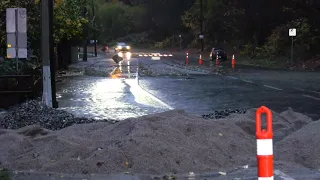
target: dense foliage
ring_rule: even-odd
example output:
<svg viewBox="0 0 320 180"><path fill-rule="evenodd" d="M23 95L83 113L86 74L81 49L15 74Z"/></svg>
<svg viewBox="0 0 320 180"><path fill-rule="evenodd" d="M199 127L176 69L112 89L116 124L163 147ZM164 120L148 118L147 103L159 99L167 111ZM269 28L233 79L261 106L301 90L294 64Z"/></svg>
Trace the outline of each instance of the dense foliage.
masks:
<svg viewBox="0 0 320 180"><path fill-rule="evenodd" d="M291 39L288 35L288 28L297 28L297 35L294 39L296 60L305 60L318 54L317 47L320 43L320 27L319 12L320 4L317 0L284 0L280 1L275 0L175 0L55 0L54 17L54 35L58 53L58 66L65 67L68 60L71 45L84 45L84 29L88 28L88 39L92 39L95 32L99 41L109 44L116 41L122 40L136 45L150 44L158 48L179 47L179 35L182 35L182 47L189 47L200 48L198 37L200 30L200 2L203 2L203 25L205 48L209 49L213 46L223 47L234 53L240 53L254 58L261 57L273 58L290 56ZM5 7L26 7L28 14L28 39L31 47L37 54L40 46L40 11L39 0L27 0L23 1L7 0L0 0L0 13L5 14ZM1 16L0 27L0 42L2 49L1 56L5 56L5 16ZM86 6L88 14L83 13ZM95 8L95 16L91 10Z"/></svg>
<svg viewBox="0 0 320 180"><path fill-rule="evenodd" d="M290 56L291 39L288 35L288 28L297 28L297 37L294 38L296 60L304 60L318 54L317 47L320 43L320 36L319 32L320 26L320 22L319 18L320 12L320 2L315 0L284 0L280 1L276 0L202 0L203 6L203 28L205 37L204 41L207 48L214 46L222 46L235 52L241 51L241 53L253 57L269 57L273 58L283 56ZM152 32L158 36L153 38L158 40L163 38L163 42L157 43L157 47L166 46L171 46L170 38L179 33L186 33L186 27L193 38L187 43L199 48L199 41L197 41L197 37L200 32L200 4L201 0L158 0L149 1L145 0L122 0L123 3L132 6L143 6L147 11L148 22L146 30Z"/></svg>

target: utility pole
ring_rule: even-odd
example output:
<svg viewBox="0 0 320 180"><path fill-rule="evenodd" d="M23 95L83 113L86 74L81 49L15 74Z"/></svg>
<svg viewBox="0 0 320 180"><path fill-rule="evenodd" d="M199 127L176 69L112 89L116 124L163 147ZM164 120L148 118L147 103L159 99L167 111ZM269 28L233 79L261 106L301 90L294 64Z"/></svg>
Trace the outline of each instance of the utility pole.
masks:
<svg viewBox="0 0 320 180"><path fill-rule="evenodd" d="M87 61L88 57L87 56L88 37L88 25L86 24L84 28L84 37L83 52L83 61ZM88 11L86 5L84 8L83 17L86 18L87 18Z"/></svg>
<svg viewBox="0 0 320 180"><path fill-rule="evenodd" d="M95 9L94 0L92 0L92 7L93 21L92 23L94 28L93 36L94 38L94 52L96 58L97 56L97 40L95 26Z"/></svg>
<svg viewBox="0 0 320 180"><path fill-rule="evenodd" d="M50 64L51 78L52 96L52 103L53 108L58 108L58 103L56 99L56 65L54 49L53 29L53 14L54 0L48 0L49 16L49 42L50 60Z"/></svg>
<svg viewBox="0 0 320 180"><path fill-rule="evenodd" d="M200 0L200 34L202 37L203 33L203 0ZM205 51L204 50L204 46L203 37L200 38L201 42L201 52Z"/></svg>
<svg viewBox="0 0 320 180"><path fill-rule="evenodd" d="M41 0L41 55L43 66L43 92L42 99L46 106L51 107L53 107L52 98L51 74L50 61L50 27L49 29L50 23L50 18L49 1L51 0Z"/></svg>

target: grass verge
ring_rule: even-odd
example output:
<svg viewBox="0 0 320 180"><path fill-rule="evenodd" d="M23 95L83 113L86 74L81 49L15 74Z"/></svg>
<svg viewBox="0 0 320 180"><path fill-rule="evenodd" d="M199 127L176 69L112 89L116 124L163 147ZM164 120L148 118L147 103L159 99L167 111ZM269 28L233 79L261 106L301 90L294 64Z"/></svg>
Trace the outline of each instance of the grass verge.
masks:
<svg viewBox="0 0 320 180"><path fill-rule="evenodd" d="M0 180L11 180L9 170L5 169L0 169Z"/></svg>
<svg viewBox="0 0 320 180"><path fill-rule="evenodd" d="M246 65L253 66L263 67L270 68L288 68L289 66L289 59L285 58L279 58L276 60L271 60L267 58L260 58L252 59L248 57L235 57L236 61L236 64Z"/></svg>

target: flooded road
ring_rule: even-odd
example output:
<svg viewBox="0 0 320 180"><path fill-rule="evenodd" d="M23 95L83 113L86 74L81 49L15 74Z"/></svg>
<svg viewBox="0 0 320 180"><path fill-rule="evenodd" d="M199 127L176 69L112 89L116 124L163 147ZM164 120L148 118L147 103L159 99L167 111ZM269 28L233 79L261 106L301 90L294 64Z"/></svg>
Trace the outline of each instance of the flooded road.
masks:
<svg viewBox="0 0 320 180"><path fill-rule="evenodd" d="M172 109L183 109L187 112L199 115L208 114L217 110L234 109L245 109L254 108L264 105L278 112L286 111L289 107L297 111L305 114L315 119L320 119L319 111L320 106L314 106L319 103L320 98L319 93L308 87L312 84L317 85L316 79L306 85L301 83L301 73L277 71L276 76L274 71L269 71L253 70L249 72L236 73L232 73L228 75L210 75L200 74L192 71L171 66L166 64L171 60L163 58L160 60L154 61L149 58L132 58L129 60L124 60L116 66L110 59L101 60L96 62L93 67L97 71L102 72L107 77L82 76L64 77L64 81L57 85L58 94L59 107L68 111L78 116L95 118L118 119L118 120L166 111ZM187 75L174 76L173 73L180 74L187 73ZM142 75L137 82L137 72ZM304 73L307 80L309 73ZM112 75L109 74L112 70Z"/></svg>
<svg viewBox="0 0 320 180"><path fill-rule="evenodd" d="M133 59L121 61L118 67L114 67L113 73L108 77L80 76L64 77L62 82L57 85L57 99L59 103L59 107L80 117L86 117L100 119L111 119L122 120L130 117L134 117L166 111L171 108L164 103L163 103L142 89L138 85L136 75L137 77L138 59L132 58ZM104 66L108 67L108 64L103 61L96 63L95 67L101 70Z"/></svg>

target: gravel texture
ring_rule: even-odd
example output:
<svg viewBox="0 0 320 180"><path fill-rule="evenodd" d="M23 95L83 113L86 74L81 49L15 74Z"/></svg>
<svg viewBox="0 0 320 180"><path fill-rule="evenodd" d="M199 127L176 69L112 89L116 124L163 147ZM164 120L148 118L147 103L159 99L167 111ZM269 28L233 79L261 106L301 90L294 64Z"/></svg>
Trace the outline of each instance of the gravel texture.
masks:
<svg viewBox="0 0 320 180"><path fill-rule="evenodd" d="M2 130L0 137L0 141L3 142L0 148L0 158L1 166L11 169L72 173L112 173L128 171L143 173L160 174L169 172L174 173L183 173L191 171L217 171L225 167L231 168L245 165L254 161L255 155L255 143L254 138L247 136L245 132L239 127L233 123L228 123L219 121L204 121L199 117L194 116L187 114L183 111L171 111L163 113L128 119L115 124L105 123L96 123L76 125L52 132L42 129L38 126L25 127L16 131L8 130ZM37 134L33 132L41 132L46 135Z"/></svg>
<svg viewBox="0 0 320 180"><path fill-rule="evenodd" d="M39 99L35 100L28 101L19 105L14 106L9 109L8 112L0 114L0 128L11 129L16 129L21 128L25 126L32 125L39 125L44 128L51 130L56 130L61 129L75 124L92 123L97 121L95 119L81 118L75 116L67 112L62 110L49 108L43 105L43 103ZM113 123L117 121L113 120L100 120L104 121Z"/></svg>
<svg viewBox="0 0 320 180"><path fill-rule="evenodd" d="M76 124L62 129L64 123L58 123L66 119L72 119L72 115L68 116L66 112L55 110L48 110L34 101L25 104L24 110L15 109L20 116L15 115L21 122L22 117L33 117L38 120L28 121L31 125L33 121L40 125L27 126L16 130L0 129L0 168L5 168L21 170L35 170L45 172L76 173L88 174L93 173L106 174L124 172L155 174L196 172L221 171L247 165L255 167L256 161L255 121L255 109L251 109L243 114L233 113L224 118L208 120L188 114L181 110L170 111L162 113L124 120L114 124L103 122L84 124ZM283 162L298 163L306 167L320 168L318 152L320 148L319 122L314 122L307 117L290 109L282 113L273 113L275 159ZM60 129L55 131L42 128L46 126L51 127L56 123L61 127L52 129ZM37 110L41 109L42 115L32 116ZM59 118L47 118L55 113ZM11 122L14 118L12 114L4 119L11 117ZM17 128L23 125L19 125L12 126ZM63 114L68 117L61 118Z"/></svg>
<svg viewBox="0 0 320 180"><path fill-rule="evenodd" d="M316 121L309 124L296 132L285 138L275 146L275 154L277 158L281 160L292 161L303 165L309 168L320 169L320 155L319 157L320 149L320 121Z"/></svg>
<svg viewBox="0 0 320 180"><path fill-rule="evenodd" d="M220 110L214 111L214 112L209 114L203 115L201 116L205 119L219 119L227 117L232 114L245 114L246 112L246 110L234 109L227 109L225 110Z"/></svg>

